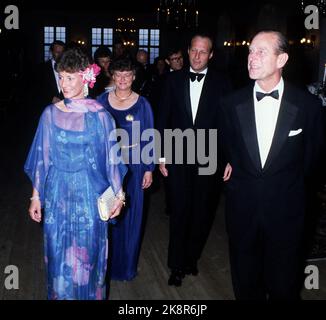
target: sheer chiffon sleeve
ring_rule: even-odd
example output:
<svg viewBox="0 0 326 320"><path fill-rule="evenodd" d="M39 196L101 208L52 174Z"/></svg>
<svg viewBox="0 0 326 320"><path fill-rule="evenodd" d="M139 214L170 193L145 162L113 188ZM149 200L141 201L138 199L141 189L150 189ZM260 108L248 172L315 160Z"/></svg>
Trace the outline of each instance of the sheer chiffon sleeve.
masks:
<svg viewBox="0 0 326 320"><path fill-rule="evenodd" d="M51 149L51 140L50 142L51 134L51 108L52 107L48 106L41 115L37 130L31 147L26 161L24 166L24 170L32 182L34 188L38 191L42 207L44 203L44 191L45 183L49 169L51 161L50 153Z"/></svg>
<svg viewBox="0 0 326 320"><path fill-rule="evenodd" d="M103 112L99 112L99 117L101 122L104 129L105 139L105 168L107 180L109 181L110 185L115 193L116 194L119 192L123 185L123 179L127 171L127 166L123 163L122 159L119 145L117 141L117 138L115 130L116 128L115 122L111 115L107 111L103 110Z"/></svg>

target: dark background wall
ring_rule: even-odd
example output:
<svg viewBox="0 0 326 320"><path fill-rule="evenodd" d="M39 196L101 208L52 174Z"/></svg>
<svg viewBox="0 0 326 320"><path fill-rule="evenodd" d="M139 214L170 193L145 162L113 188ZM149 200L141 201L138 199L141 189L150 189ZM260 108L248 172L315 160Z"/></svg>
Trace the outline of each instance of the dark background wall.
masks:
<svg viewBox="0 0 326 320"><path fill-rule="evenodd" d="M320 52L320 44L324 42L319 30L307 31L304 27L305 16L301 10L301 1L297 0L285 1L272 0L268 1L248 1L239 3L226 1L216 3L212 1L198 0L199 12L199 29L210 32L215 40L215 50L214 63L217 67L230 72L236 83L240 86L247 81L246 63L247 47L224 47L224 42L232 39L249 41L252 36L257 30L267 28L277 29L284 32L294 43L291 47L291 55L286 74L289 79L300 84L306 84L318 80L322 75L320 57L325 57L325 53ZM62 1L37 3L29 1L14 1L7 4L17 5L20 13L20 30L6 30L3 25L5 16L4 11L6 3L0 4L0 26L2 31L0 35L0 58L4 67L10 73L15 72L20 73L33 69L32 67L43 60L43 26L48 25L61 25L66 27L67 42L80 39L84 39L86 46L91 44L91 27L114 27L118 16L135 16L137 28L157 28L156 10L160 0L116 1L96 2L85 5L79 1ZM178 30L161 27L160 50L163 55L170 46L180 46L186 51L190 35L193 30ZM306 36L313 36L315 40L315 47L306 47L298 44L300 39Z"/></svg>

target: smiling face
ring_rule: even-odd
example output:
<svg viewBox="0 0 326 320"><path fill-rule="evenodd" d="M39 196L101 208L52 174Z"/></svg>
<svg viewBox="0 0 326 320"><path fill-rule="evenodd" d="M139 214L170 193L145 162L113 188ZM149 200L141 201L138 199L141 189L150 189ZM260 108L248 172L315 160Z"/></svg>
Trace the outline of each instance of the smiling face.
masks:
<svg viewBox="0 0 326 320"><path fill-rule="evenodd" d="M280 53L278 50L278 39L276 35L272 33L260 33L254 37L249 47L248 64L249 77L252 79L257 80L258 84L264 89L265 86L268 90L271 86L271 90L279 81L282 73L282 69L286 63L288 59L288 55L285 53Z"/></svg>
<svg viewBox="0 0 326 320"><path fill-rule="evenodd" d="M131 87L133 82L135 78L134 72L132 70L130 71L114 71L112 77L113 79L117 89L120 90L131 90Z"/></svg>
<svg viewBox="0 0 326 320"><path fill-rule="evenodd" d="M84 86L82 78L79 74L78 72L70 73L69 73L65 71L61 71L63 72L59 72L59 84L63 93L64 97L70 99L79 99L84 98L84 94L83 89Z"/></svg>
<svg viewBox="0 0 326 320"><path fill-rule="evenodd" d="M207 66L209 61L212 57L213 55L212 48L212 44L209 38L197 36L198 37L193 38L191 44L190 48L188 49L189 59L190 64L192 68L195 72L200 72L204 70Z"/></svg>

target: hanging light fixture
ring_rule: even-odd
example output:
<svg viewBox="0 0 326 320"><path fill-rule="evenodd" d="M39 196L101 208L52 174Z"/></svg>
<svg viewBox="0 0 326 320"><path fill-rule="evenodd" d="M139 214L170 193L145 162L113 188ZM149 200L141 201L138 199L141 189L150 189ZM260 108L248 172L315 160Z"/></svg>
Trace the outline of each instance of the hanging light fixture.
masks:
<svg viewBox="0 0 326 320"><path fill-rule="evenodd" d="M157 9L157 25L160 27L167 27L173 29L196 29L199 25L199 19L198 0L160 0L159 6Z"/></svg>
<svg viewBox="0 0 326 320"><path fill-rule="evenodd" d="M116 34L120 41L126 46L132 46L132 47L136 45L136 33L135 18L131 17L118 17L116 21L116 29L115 27Z"/></svg>
<svg viewBox="0 0 326 320"><path fill-rule="evenodd" d="M326 13L326 0L318 0L317 2L317 6L322 14L325 15Z"/></svg>

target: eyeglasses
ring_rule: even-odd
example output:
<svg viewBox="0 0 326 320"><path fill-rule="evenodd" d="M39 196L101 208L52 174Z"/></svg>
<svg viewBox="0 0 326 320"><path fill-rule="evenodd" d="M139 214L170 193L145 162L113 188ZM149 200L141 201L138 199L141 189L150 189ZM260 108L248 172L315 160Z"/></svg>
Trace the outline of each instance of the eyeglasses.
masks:
<svg viewBox="0 0 326 320"><path fill-rule="evenodd" d="M132 73L134 72L126 73L122 73L114 72L114 74L113 74L115 78L122 79L122 78L127 79L132 78L134 74Z"/></svg>

